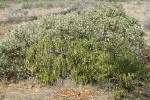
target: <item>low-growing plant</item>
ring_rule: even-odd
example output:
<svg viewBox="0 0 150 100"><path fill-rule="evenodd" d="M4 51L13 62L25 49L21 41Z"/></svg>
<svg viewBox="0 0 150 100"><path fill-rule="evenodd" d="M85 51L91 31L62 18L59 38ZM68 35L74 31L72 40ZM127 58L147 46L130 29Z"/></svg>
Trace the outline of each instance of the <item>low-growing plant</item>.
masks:
<svg viewBox="0 0 150 100"><path fill-rule="evenodd" d="M27 78L30 74L30 73L27 69L25 65L26 51L27 48L34 43L39 40L42 36L38 30L34 28L34 24L31 25L30 23L25 26L21 26L14 30L12 32L5 36L6 37L0 40L0 80L4 80L3 79L10 81L11 80L17 80L17 81L21 79Z"/></svg>
<svg viewBox="0 0 150 100"><path fill-rule="evenodd" d="M101 84L107 80L111 80L110 82L119 89L122 89L129 92L133 91L137 85L134 85L141 81L146 84L149 78L148 74L149 70L145 66L142 60L142 55L144 42L142 36L143 32L138 22L133 18L129 17L123 12L113 7L108 7L104 6L97 10L93 10L77 13L79 12L72 12L68 14L64 15L53 15L39 18L38 20L25 26L23 26L11 32L10 36L1 41L0 46L0 79L11 79L18 78L16 79L25 78L29 76L29 75L37 78L38 82L54 84L57 80L71 76L75 79L77 83L88 84L88 83ZM123 92L121 90L120 94L121 96Z"/></svg>
<svg viewBox="0 0 150 100"><path fill-rule="evenodd" d="M89 83L95 83L100 84L104 81L114 79L110 82L116 86L114 87L122 88L128 91L128 92L133 91L138 81L146 82L148 78L148 70L145 66L142 60L141 56L142 46L144 43L142 37L143 32L140 26L136 20L132 18L125 15L125 13L115 8L110 7L108 8L103 8L103 7L99 10L94 10L81 13L80 15L75 12L65 15L60 15L42 18L40 22L41 22L41 26L45 29L49 30L48 38L45 38L41 41L27 49L27 63L28 69L32 71L36 76L39 82L49 83L53 84L56 81L62 78L66 78L69 73L78 83L86 84Z"/></svg>
<svg viewBox="0 0 150 100"><path fill-rule="evenodd" d="M1 2L0 3L0 9L3 9L9 6L8 4Z"/></svg>
<svg viewBox="0 0 150 100"><path fill-rule="evenodd" d="M31 2L23 2L22 7L24 9L38 8L40 8L45 7L48 2L40 1L38 1L33 3Z"/></svg>
<svg viewBox="0 0 150 100"><path fill-rule="evenodd" d="M22 5L23 10L24 9L28 9L32 8L32 4L28 2L24 2Z"/></svg>

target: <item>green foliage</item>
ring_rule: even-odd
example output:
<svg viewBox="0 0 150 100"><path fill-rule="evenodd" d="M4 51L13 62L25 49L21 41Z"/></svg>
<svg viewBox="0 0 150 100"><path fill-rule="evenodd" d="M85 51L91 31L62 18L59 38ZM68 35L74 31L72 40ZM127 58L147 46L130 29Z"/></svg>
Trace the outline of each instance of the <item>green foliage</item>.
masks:
<svg viewBox="0 0 150 100"><path fill-rule="evenodd" d="M143 52L143 47L144 43L141 37L143 32L140 26L136 20L130 17L126 16L124 12L112 7L108 7L104 6L97 10L93 10L85 12L80 12L80 14L73 12L69 14L63 15L53 15L39 18L36 22L30 23L11 32L8 37L1 40L0 47L0 79L17 79L26 78L30 75L37 78L38 82L45 83L50 83L52 84L56 81L62 78L65 78L71 75L78 83L86 84L89 83L95 83L100 84L105 81L109 80L115 87L123 89L120 93L121 96L124 91L130 91L134 90L136 84L141 80L144 84L149 78L147 74L149 70L145 67L141 58L141 52Z"/></svg>
<svg viewBox="0 0 150 100"><path fill-rule="evenodd" d="M114 2L121 2L130 1L128 0L98 0L96 1L101 1Z"/></svg>
<svg viewBox="0 0 150 100"><path fill-rule="evenodd" d="M114 97L115 100L122 100L122 98L125 98L125 93L126 95L128 91L124 89L119 89L116 93L116 95Z"/></svg>
<svg viewBox="0 0 150 100"><path fill-rule="evenodd" d="M63 41L54 37L52 38L44 39L36 44L34 44L31 48L33 49L28 50L27 53L27 65L29 69L33 73L31 74L36 75L36 76L39 81L39 82L46 83L52 83L56 81L61 78L65 78L68 70L66 69L67 67L66 59L65 59L62 57L66 55L59 52L58 51L61 51L66 50L66 47L64 43L63 45ZM50 45L48 44L53 44L55 41L55 44L54 45ZM53 51L55 50L53 49L59 50L57 51Z"/></svg>
<svg viewBox="0 0 150 100"><path fill-rule="evenodd" d="M47 2L41 1L39 2L34 2L36 3L28 2L23 2L22 7L24 9L39 8L41 8L46 6Z"/></svg>
<svg viewBox="0 0 150 100"><path fill-rule="evenodd" d="M9 6L8 4L1 2L0 3L0 9L3 9Z"/></svg>
<svg viewBox="0 0 150 100"><path fill-rule="evenodd" d="M106 78L108 77L111 72L111 70L110 70L112 66L113 65L109 64L109 57L110 57L109 53L108 53L104 51L100 50L99 46L99 42L97 42L97 40L91 38L90 40L85 39L81 39L73 41L71 45L70 43L69 50L68 60L69 65L71 65L72 72L73 76L78 83L81 82L84 84L91 83L99 83Z"/></svg>
<svg viewBox="0 0 150 100"><path fill-rule="evenodd" d="M63 7L67 8L71 6L69 5L74 5L75 3L75 1L66 0L60 1L62 0L40 0L33 3L33 2L26 1L22 2L22 8L25 9L40 8L49 8L56 7L60 7L65 8Z"/></svg>
<svg viewBox="0 0 150 100"><path fill-rule="evenodd" d="M22 5L23 10L24 9L28 9L32 8L32 4L27 2L24 2Z"/></svg>
<svg viewBox="0 0 150 100"><path fill-rule="evenodd" d="M88 83L100 83L106 80L114 79L113 83L116 87L120 87L128 91L134 90L134 85L142 79L143 82L148 79L147 75L148 71L142 61L140 54L142 49L143 41L141 37L143 33L140 26L136 20L125 15L125 13L115 8L111 7L107 8L103 7L99 10L94 10L86 12L81 13L80 15L75 12L63 16L63 15L52 16L43 18L40 19L40 24L43 28L48 30L48 34L47 37L30 47L27 51L27 65L31 71L35 74L39 82L49 83L53 83L61 78L65 78L69 74L79 83L87 84Z"/></svg>
<svg viewBox="0 0 150 100"><path fill-rule="evenodd" d="M7 80L16 80L23 79L28 77L30 73L27 69L25 65L26 51L27 47L28 47L32 44L40 39L40 36L42 39L42 34L41 36L37 29L34 29L34 24L33 26L29 24L25 26L21 26L17 29L13 31L7 36L3 39L1 39L0 44L0 80L6 79Z"/></svg>

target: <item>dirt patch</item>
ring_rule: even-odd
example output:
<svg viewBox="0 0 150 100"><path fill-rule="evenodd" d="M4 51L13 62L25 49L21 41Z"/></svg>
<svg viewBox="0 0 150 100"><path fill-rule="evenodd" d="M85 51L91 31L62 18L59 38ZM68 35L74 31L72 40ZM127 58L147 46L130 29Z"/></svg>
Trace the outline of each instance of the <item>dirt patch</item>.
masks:
<svg viewBox="0 0 150 100"><path fill-rule="evenodd" d="M142 21L145 17L149 15L150 11L150 7L149 9L150 3L148 2L129 2L127 3L122 3L122 6L127 15L131 16L135 18L140 21Z"/></svg>
<svg viewBox="0 0 150 100"><path fill-rule="evenodd" d="M0 20L5 20L6 18L6 14L7 16L8 9L0 9Z"/></svg>
<svg viewBox="0 0 150 100"><path fill-rule="evenodd" d="M19 82L21 83L15 84L11 83L11 84L1 83L0 86L0 100L12 100L13 97L13 100L113 100L113 93L111 92L105 92L104 90L98 89L95 88L89 85L90 86L76 86L74 82L70 81L67 80L63 86L56 85L52 87L50 86L45 87L45 86L35 84L34 82L29 81L23 82Z"/></svg>
<svg viewBox="0 0 150 100"><path fill-rule="evenodd" d="M49 100L44 98L46 98L50 96L51 96L51 91L47 88L41 87L43 88L39 87L33 87L33 85L25 84L11 84L7 85L1 85L0 90L0 100L12 100L12 98L15 100L45 100L43 99L47 100Z"/></svg>
<svg viewBox="0 0 150 100"><path fill-rule="evenodd" d="M13 28L17 26L19 24L7 24L9 25L4 25L0 26L0 37L3 37L6 33L10 32Z"/></svg>
<svg viewBox="0 0 150 100"><path fill-rule="evenodd" d="M145 30L146 35L144 37L145 40L148 45L150 45L150 30L148 30L146 29L150 28L150 19L149 21L150 17L150 2L145 2L140 1L136 2L133 2L121 3L122 7L126 14L137 19L141 24Z"/></svg>

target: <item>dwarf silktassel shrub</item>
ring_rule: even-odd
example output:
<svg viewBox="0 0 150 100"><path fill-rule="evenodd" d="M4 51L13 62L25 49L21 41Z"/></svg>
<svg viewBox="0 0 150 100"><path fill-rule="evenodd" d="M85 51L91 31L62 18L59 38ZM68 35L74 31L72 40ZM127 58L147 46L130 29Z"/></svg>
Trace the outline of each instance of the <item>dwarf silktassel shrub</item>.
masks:
<svg viewBox="0 0 150 100"><path fill-rule="evenodd" d="M104 6L97 10L91 10L84 12L80 12L80 15L76 12L72 12L68 14L64 15L53 15L39 18L37 21L28 24L12 31L8 37L1 40L0 47L0 79L22 79L26 78L30 76L36 77L37 81L41 83L53 84L58 80L68 78L66 77L70 76L75 79L77 83L86 84L90 83L99 84L105 83L109 80L115 87L120 88L125 90L123 91L133 91L137 83L142 81L145 85L149 78L148 73L149 70L146 68L142 60L141 55L142 50L144 44L142 36L143 31L137 21L134 19L125 15L125 13L113 7L108 7Z"/></svg>
<svg viewBox="0 0 150 100"><path fill-rule="evenodd" d="M124 12L112 7L102 7L98 10L93 10L85 12L81 12L80 15L75 12L65 15L56 15L58 16L53 15L49 17L45 17L40 19L40 25L44 28L42 29L48 30L47 36L40 41L28 48L26 56L27 56L26 60L28 68L37 78L39 82L49 83L53 83L61 78L65 78L70 75L79 83L87 84L88 83L100 83L106 80L114 79L116 87L120 87L130 91L134 88L134 84L141 79L147 80L148 76L147 75L148 71L143 63L141 59L140 53L142 49L142 45L144 44L142 37L141 37L143 32L140 26L136 20L130 17L126 16Z"/></svg>

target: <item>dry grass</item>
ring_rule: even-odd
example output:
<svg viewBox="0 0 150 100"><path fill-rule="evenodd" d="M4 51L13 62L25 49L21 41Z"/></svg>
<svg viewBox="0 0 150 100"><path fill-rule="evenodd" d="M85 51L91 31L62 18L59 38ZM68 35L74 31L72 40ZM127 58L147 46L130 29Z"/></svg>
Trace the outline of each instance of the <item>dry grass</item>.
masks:
<svg viewBox="0 0 150 100"><path fill-rule="evenodd" d="M52 87L50 86L37 85L34 80L27 80L24 82L19 82L18 84L10 83L12 84L4 83L0 83L0 100L11 100L12 98L15 100L67 100L65 99L70 100L113 100L113 92L105 92L102 90L97 88L90 85L83 86L75 84L75 81L68 79L66 80L64 80L64 84L62 86L58 85L58 84Z"/></svg>
<svg viewBox="0 0 150 100"><path fill-rule="evenodd" d="M43 8L25 9L20 9L21 5L20 7L20 4L16 5L15 3L13 6L12 4L10 8L2 9L0 9L0 14L1 12L0 17L0 37L2 37L10 31L15 27L18 25L20 25L23 23L21 22L26 22L35 20L38 18L36 17L44 16L54 13L58 13L64 11L68 10L66 9L68 8L61 9L63 8L58 7L60 8L53 8L49 9Z"/></svg>

